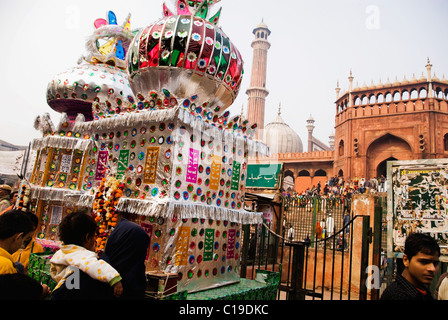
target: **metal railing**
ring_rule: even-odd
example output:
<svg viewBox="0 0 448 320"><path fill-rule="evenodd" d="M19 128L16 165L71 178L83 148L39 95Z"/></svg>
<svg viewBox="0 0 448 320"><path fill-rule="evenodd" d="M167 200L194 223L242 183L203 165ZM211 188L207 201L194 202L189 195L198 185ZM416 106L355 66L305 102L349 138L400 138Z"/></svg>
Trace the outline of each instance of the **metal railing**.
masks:
<svg viewBox="0 0 448 320"><path fill-rule="evenodd" d="M370 255L377 258L380 245L381 233L372 236L370 221L371 217L351 214L351 201L343 198L303 197L284 197L282 202L280 219L274 224L269 221L259 225L243 225L243 238L242 257L240 273L241 277L254 279L256 269L280 272L281 276L278 299L360 299L378 299L379 292L375 289L367 290L366 281L367 275L366 270ZM334 220L334 232L330 235L326 229L327 219L331 214ZM316 233L316 224L324 222L323 234ZM355 221L357 226L356 231L358 236L355 244L353 239ZM293 236L288 230L293 228ZM372 250L372 241L375 246Z"/></svg>

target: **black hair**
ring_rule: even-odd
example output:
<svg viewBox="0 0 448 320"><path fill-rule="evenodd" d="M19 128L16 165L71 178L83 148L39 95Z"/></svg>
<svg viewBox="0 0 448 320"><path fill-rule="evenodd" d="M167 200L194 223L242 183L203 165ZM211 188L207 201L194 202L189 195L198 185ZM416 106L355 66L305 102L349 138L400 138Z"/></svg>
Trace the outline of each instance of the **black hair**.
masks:
<svg viewBox="0 0 448 320"><path fill-rule="evenodd" d="M29 217L25 212L18 210L13 209L6 212L0 216L0 239L6 239L11 237L19 233L27 234L35 229L34 225Z"/></svg>
<svg viewBox="0 0 448 320"><path fill-rule="evenodd" d="M421 233L412 233L408 235L408 236L405 242L404 252L409 260L420 252L431 255L436 254L440 255L440 248L436 240L427 234Z"/></svg>
<svg viewBox="0 0 448 320"><path fill-rule="evenodd" d="M27 214L31 221L34 226L35 230L37 228L39 221L37 216L33 213L29 211L25 211L26 215Z"/></svg>
<svg viewBox="0 0 448 320"><path fill-rule="evenodd" d="M18 191L14 191L10 193L10 199L12 200L15 194L18 194Z"/></svg>
<svg viewBox="0 0 448 320"><path fill-rule="evenodd" d="M93 217L85 211L78 211L69 214L64 217L59 226L59 237L62 242L67 245L69 244L73 244L82 246L86 239L86 236L89 235L93 236L95 233L97 225Z"/></svg>

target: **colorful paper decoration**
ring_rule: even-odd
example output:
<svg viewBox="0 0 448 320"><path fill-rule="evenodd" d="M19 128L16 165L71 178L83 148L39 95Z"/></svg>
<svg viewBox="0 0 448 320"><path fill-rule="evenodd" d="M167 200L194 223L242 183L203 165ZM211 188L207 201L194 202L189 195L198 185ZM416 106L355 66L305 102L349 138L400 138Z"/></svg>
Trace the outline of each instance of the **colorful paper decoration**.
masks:
<svg viewBox="0 0 448 320"><path fill-rule="evenodd" d="M109 24L112 25L117 25L117 21L115 13L113 11L109 11L108 14Z"/></svg>
<svg viewBox="0 0 448 320"><path fill-rule="evenodd" d="M97 29L108 24L106 20L101 18L98 18L100 19L96 19L94 22L94 25L96 29Z"/></svg>

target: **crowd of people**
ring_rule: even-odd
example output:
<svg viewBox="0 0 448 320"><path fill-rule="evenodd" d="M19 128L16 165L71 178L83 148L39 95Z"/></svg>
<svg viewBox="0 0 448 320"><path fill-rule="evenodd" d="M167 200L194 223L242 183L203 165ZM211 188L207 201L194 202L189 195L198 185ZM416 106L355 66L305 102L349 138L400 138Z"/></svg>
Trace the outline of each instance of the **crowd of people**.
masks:
<svg viewBox="0 0 448 320"><path fill-rule="evenodd" d="M342 177L333 176L322 185L320 181L315 185L298 194L295 192L285 192L284 195L289 196L307 196L311 197L315 196L332 197L342 196L348 193L352 194L357 193L365 194L369 193L386 192L387 190L386 178L382 174L380 177L368 179L355 177L354 179L347 181Z"/></svg>
<svg viewBox="0 0 448 320"><path fill-rule="evenodd" d="M95 250L95 235L97 224L94 219L89 213L82 211L74 212L65 216L59 225L60 248L55 252L50 261L51 265L50 272L52 278L56 283L56 287L51 291L47 285L40 283L28 275L28 266L31 253L45 253L44 248L36 241L35 235L38 225L38 219L36 215L28 211L17 210L13 208L15 193L9 185L0 185L0 300L23 299L81 300L100 299L143 299L145 295L146 282L145 267L145 260L150 239L142 227L124 217L120 217L119 221L109 237L104 251L99 257Z"/></svg>
<svg viewBox="0 0 448 320"><path fill-rule="evenodd" d="M59 235L62 243L51 259L51 275L57 284L53 291L27 275L28 262L31 253L42 252L44 248L34 241L38 222L36 215L27 211L11 209L7 202L3 200L4 211L0 211L0 300L13 299L44 299L50 297L55 300L120 299L143 299L145 294L146 280L144 263L150 239L146 232L138 225L122 217L109 237L104 253L98 256L94 248L96 223L92 216L86 212L73 212L64 217L59 226ZM440 276L434 292L429 291L429 287L436 275L439 267L440 248L437 242L429 235L418 233L411 233L406 239L403 257L403 269L381 295L380 300L448 300L448 272ZM337 250L345 250L347 244L337 241ZM9 197L12 192L8 187L0 186L0 190L6 190ZM74 283L69 279L75 275L79 278ZM328 219L324 225L331 232ZM293 238L293 234L288 233L288 237ZM322 228L316 234L322 233Z"/></svg>

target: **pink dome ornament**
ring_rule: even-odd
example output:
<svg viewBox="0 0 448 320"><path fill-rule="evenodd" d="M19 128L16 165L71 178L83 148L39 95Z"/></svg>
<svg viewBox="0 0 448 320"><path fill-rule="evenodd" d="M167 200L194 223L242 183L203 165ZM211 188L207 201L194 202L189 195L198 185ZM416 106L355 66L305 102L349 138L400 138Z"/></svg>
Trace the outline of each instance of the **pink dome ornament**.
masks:
<svg viewBox="0 0 448 320"><path fill-rule="evenodd" d="M52 109L60 113L66 113L70 121L74 120L78 114L83 114L87 122L95 119L123 112L117 110L117 108L126 109L128 105L133 104L134 99L134 95L129 85L128 76L124 71L118 68L104 64L83 64L56 75L49 83L47 89L47 102Z"/></svg>

